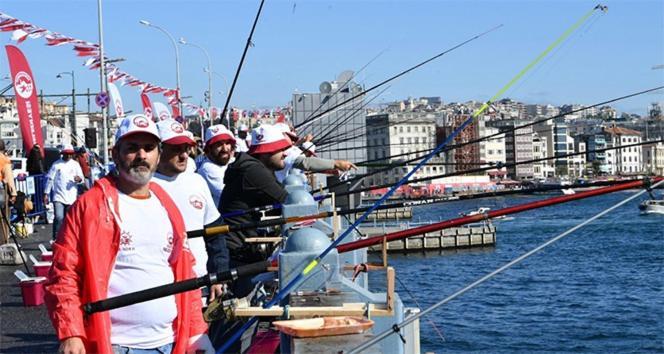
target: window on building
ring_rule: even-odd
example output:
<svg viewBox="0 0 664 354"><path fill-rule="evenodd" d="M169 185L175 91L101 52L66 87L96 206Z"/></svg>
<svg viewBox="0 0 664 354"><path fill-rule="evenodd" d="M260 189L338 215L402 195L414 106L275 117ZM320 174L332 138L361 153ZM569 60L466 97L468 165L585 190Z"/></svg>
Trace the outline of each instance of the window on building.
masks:
<svg viewBox="0 0 664 354"><path fill-rule="evenodd" d="M404 142L404 138L402 137L399 138L400 144L403 144Z"/></svg>
<svg viewBox="0 0 664 354"><path fill-rule="evenodd" d="M407 143L410 144L412 143L412 138L410 137L407 138Z"/></svg>
<svg viewBox="0 0 664 354"><path fill-rule="evenodd" d="M403 133L403 126L399 126L399 132L402 133Z"/></svg>

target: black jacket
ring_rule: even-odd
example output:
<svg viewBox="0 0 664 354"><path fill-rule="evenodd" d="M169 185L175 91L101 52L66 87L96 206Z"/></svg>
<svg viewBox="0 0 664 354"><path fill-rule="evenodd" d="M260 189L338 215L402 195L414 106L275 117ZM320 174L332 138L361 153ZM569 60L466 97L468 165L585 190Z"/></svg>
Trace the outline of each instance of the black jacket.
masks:
<svg viewBox="0 0 664 354"><path fill-rule="evenodd" d="M281 203L286 200L287 192L277 181L273 171L267 168L263 163L246 153L239 153L233 163L228 166L224 178L224 187L219 205L221 215L234 211L245 210L277 203ZM238 258L238 252L251 252L243 240L248 237L254 237L258 235L256 229L247 229L227 234L226 242L229 249L231 258ZM249 213L243 215L225 218L227 224L233 225L260 220L260 215L255 213Z"/></svg>
<svg viewBox="0 0 664 354"><path fill-rule="evenodd" d="M29 175L44 174L44 163L43 158L41 152L37 147L33 147L29 152L27 158L27 164L26 168Z"/></svg>

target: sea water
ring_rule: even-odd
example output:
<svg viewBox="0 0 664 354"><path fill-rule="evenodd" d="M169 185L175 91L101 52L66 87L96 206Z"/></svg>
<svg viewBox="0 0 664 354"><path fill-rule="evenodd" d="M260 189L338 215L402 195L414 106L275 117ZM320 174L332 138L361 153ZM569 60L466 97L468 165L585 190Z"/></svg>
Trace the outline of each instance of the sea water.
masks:
<svg viewBox="0 0 664 354"><path fill-rule="evenodd" d="M485 352L490 353L664 353L664 215L639 216L638 204L645 195L570 235L420 319L422 352L451 353ZM397 269L397 276L406 288L397 281L397 290L407 306L426 308L533 248L631 195L634 191L611 194L516 214L514 220L493 222L497 229L497 244L493 247L428 253L390 254L389 264ZM414 219L433 220L457 217L460 212L467 212L482 207L496 209L537 200L551 196L519 196L515 197L461 201L414 208ZM384 282L384 274L371 274L372 284Z"/></svg>

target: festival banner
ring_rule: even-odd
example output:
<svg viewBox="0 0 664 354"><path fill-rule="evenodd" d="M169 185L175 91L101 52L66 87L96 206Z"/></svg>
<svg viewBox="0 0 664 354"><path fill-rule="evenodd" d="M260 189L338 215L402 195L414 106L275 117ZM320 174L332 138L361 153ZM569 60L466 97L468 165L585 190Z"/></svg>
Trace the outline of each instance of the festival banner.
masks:
<svg viewBox="0 0 664 354"><path fill-rule="evenodd" d="M24 151L30 151L34 144L40 144L43 148L44 144L40 122L40 115L37 94L37 90L30 67L23 53L17 47L10 45L5 46L8 57L12 81L13 82L21 132L23 141Z"/></svg>
<svg viewBox="0 0 664 354"><path fill-rule="evenodd" d="M123 118L125 114L124 113L123 102L116 85L110 82L108 84L108 88L113 104L115 110L116 118L119 119Z"/></svg>
<svg viewBox="0 0 664 354"><path fill-rule="evenodd" d="M143 107L144 115L150 120L154 120L153 117L153 111L151 102L147 94L143 92L141 94L141 99Z"/></svg>
<svg viewBox="0 0 664 354"><path fill-rule="evenodd" d="M169 119L171 119L171 114L168 109L168 108L164 103L158 102L154 102L153 105L154 105L155 113L159 121Z"/></svg>

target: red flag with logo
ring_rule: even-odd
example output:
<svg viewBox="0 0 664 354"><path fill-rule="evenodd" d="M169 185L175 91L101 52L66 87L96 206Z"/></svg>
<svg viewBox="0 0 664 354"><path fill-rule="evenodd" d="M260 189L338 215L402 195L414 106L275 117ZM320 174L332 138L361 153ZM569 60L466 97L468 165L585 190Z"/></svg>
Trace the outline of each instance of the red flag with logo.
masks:
<svg viewBox="0 0 664 354"><path fill-rule="evenodd" d="M40 116L36 85L35 85L30 67L24 55L17 47L10 45L5 45L6 49L14 88L19 118L19 123L23 140L24 151L30 151L35 144L40 144L43 148L44 144L40 122Z"/></svg>
<svg viewBox="0 0 664 354"><path fill-rule="evenodd" d="M153 116L153 111L152 104L148 96L145 92L141 92L141 99L145 116L150 120L154 121Z"/></svg>

